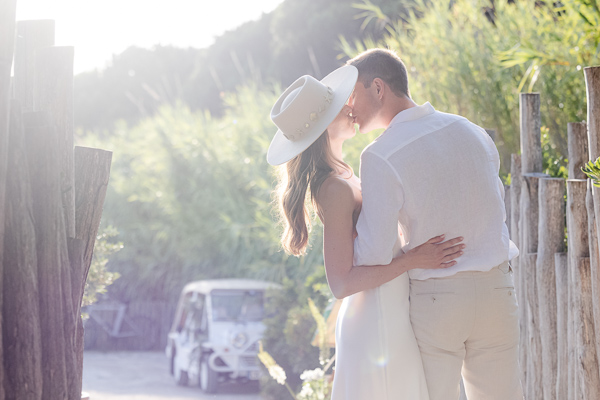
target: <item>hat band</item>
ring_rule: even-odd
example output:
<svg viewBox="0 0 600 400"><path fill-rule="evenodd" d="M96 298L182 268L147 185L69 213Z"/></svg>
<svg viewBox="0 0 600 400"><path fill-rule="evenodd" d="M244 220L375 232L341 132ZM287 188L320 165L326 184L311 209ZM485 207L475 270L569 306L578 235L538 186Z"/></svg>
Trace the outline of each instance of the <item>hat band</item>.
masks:
<svg viewBox="0 0 600 400"><path fill-rule="evenodd" d="M306 122L301 127L296 129L293 133L287 133L283 132L283 134L288 140L292 141L296 141L301 139L305 135L305 130L309 129L312 123L318 121L320 114L324 112L332 102L334 95L334 93L331 87L327 86L326 94L323 95L324 99L321 105L316 110L309 113Z"/></svg>

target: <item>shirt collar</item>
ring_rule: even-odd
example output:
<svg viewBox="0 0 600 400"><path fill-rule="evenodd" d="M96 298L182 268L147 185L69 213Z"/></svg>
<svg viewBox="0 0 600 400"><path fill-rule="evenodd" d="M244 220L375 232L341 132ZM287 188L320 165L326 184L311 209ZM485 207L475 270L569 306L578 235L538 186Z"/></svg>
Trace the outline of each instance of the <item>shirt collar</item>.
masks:
<svg viewBox="0 0 600 400"><path fill-rule="evenodd" d="M428 101L422 105L409 108L402 111L397 114L392 120L389 125L390 126L397 123L406 122L414 120L419 119L435 112L435 110L432 105Z"/></svg>

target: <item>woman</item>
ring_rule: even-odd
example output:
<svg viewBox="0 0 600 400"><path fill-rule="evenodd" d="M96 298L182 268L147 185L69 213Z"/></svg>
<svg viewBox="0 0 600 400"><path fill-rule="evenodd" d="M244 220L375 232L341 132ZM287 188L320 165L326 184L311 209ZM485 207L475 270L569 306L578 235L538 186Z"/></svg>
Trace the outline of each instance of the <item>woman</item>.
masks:
<svg viewBox="0 0 600 400"><path fill-rule="evenodd" d="M343 66L320 81L308 76L298 79L282 94L271 111L271 118L279 129L270 145L267 157L269 163L275 165L286 164L281 172L278 191L280 208L285 228L281 242L286 251L297 256L304 254L307 246L310 227L309 213L306 207L306 197L309 192L313 206L324 227L324 257L327 280L335 297L344 299L338 318L336 329L336 367L332 396L334 400L366 400L375 399L426 400L428 396L419 352L409 320L408 281L406 271L413 268L446 268L455 264L454 259L462 255L461 237L444 242L444 236L436 237L406 253L401 252L401 240L397 242L397 257L388 265L362 267L353 265L353 242L356 235L355 226L361 206L360 181L342 158L342 144L355 134L351 110L346 104L357 80L358 72L354 66Z"/></svg>

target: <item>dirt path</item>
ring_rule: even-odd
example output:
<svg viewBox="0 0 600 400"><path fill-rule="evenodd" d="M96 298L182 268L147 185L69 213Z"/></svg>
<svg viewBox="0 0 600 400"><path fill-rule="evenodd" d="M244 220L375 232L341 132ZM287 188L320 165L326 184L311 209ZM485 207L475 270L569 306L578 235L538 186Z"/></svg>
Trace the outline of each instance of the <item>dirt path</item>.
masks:
<svg viewBox="0 0 600 400"><path fill-rule="evenodd" d="M228 385L220 388L219 392L214 395L206 395L197 387L178 387L169 372L167 360L163 352L108 352L108 353L88 351L84 353L83 386L83 391L90 395L90 400L184 400L191 399L202 400L207 399L230 400L260 400L257 385Z"/></svg>

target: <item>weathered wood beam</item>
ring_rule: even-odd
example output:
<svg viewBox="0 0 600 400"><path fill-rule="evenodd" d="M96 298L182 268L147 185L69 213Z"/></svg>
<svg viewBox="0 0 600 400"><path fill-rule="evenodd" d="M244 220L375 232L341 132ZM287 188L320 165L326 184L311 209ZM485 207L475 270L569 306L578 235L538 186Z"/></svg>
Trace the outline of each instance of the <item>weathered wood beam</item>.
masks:
<svg viewBox="0 0 600 400"><path fill-rule="evenodd" d="M9 145L11 150L8 154L8 165L11 172L7 179L7 200L5 212L6 218L5 252L3 260L4 272L4 285L2 289L3 304L1 309L4 326L3 338L4 360L6 367L6 380L3 388L8 399L27 399L38 400L42 398L42 352L38 289L36 242L36 235L32 207L32 197L26 151L23 138L23 130L20 108L15 101L12 108Z"/></svg>
<svg viewBox="0 0 600 400"><path fill-rule="evenodd" d="M75 177L76 211L76 238L84 241L86 246L83 258L83 269L76 272L80 278L81 285L77 293L80 302L92 258L95 241L102 214L103 206L110 174L110 168L112 157L112 152L99 149L75 146L74 155Z"/></svg>
<svg viewBox="0 0 600 400"><path fill-rule="evenodd" d="M600 67L589 67L584 69L587 98L587 125L589 156L589 160L596 160L600 155ZM595 344L598 361L600 364L600 308L599 301L597 300L593 303L594 322L595 328ZM592 262L591 269L592 292L594 299L600 299L600 260L597 262ZM600 234L600 188L592 186L593 203L597 236ZM600 250L600 237L597 237L597 246Z"/></svg>
<svg viewBox="0 0 600 400"><path fill-rule="evenodd" d="M538 173L524 173L521 180L520 221L520 247L521 254L519 258L520 276L524 286L524 293L525 303L519 306L527 308L527 335L526 340L527 362L527 375L525 387L526 397L531 398L537 393L543 393L542 380L542 372L541 345L539 321L538 298L536 283L536 263L538 247L539 205L539 180L549 175Z"/></svg>
<svg viewBox="0 0 600 400"><path fill-rule="evenodd" d="M79 368L72 372L75 380L69 383L70 390L74 393L81 390L81 372L83 368L84 333L80 312L84 289L92 259L94 247L99 226L110 173L110 167L112 159L112 152L92 148L76 147L74 151L74 160L75 170L74 181L76 210L75 217L76 227L75 232L76 238L69 239L69 253L72 281L72 303L74 307L76 322L76 330L74 335L75 365Z"/></svg>
<svg viewBox="0 0 600 400"><path fill-rule="evenodd" d="M588 143L587 126L585 122L581 122L577 123L568 123L568 179L585 179L587 178L581 169L588 160Z"/></svg>
<svg viewBox="0 0 600 400"><path fill-rule="evenodd" d="M42 331L42 355L43 399L61 399L68 398L66 365L67 361L65 338L65 320L70 316L65 313L63 286L65 278L62 266L69 261L64 259L67 243L60 190L60 177L58 159L58 143L54 139L53 126L49 125L47 116L43 113L25 113L24 117L26 145L28 152L27 156L31 180L33 204L33 217L35 221L41 327Z"/></svg>
<svg viewBox="0 0 600 400"><path fill-rule="evenodd" d="M579 391L583 400L593 400L600 399L600 378L596 356L596 349L594 341L594 325L592 307L591 278L590 269L590 259L586 257L578 258L577 267L574 272L574 277L575 303L577 306L574 319L575 325L574 331L577 340L576 355L577 376L579 380Z"/></svg>
<svg viewBox="0 0 600 400"><path fill-rule="evenodd" d="M589 148L590 154L590 159L595 159L600 157L600 83L600 66L588 67L584 68L584 73L586 85L587 105L587 120Z"/></svg>
<svg viewBox="0 0 600 400"><path fill-rule="evenodd" d="M568 399L568 339L567 335L568 323L568 288L569 282L568 253L556 253L555 256L556 297L557 301L557 375L555 398L559 399Z"/></svg>
<svg viewBox="0 0 600 400"><path fill-rule="evenodd" d="M34 86L36 66L35 59L35 55L38 50L42 48L55 45L55 24L54 20L29 20L17 22L17 33L14 62L14 97L20 101L23 112L29 112L34 110Z"/></svg>
<svg viewBox="0 0 600 400"><path fill-rule="evenodd" d="M16 0L2 0L0 3L0 289L3 284L3 266L2 262L4 253L4 242L6 191L7 163L9 132L9 119L10 101L12 89L11 80L11 72L14 54L16 6ZM0 400L5 400L4 387L4 363L3 346L0 346ZM0 317L0 344L2 343L2 332L3 323ZM2 296L0 296L0 311L2 308Z"/></svg>
<svg viewBox="0 0 600 400"><path fill-rule="evenodd" d="M81 295L78 291L77 279L84 279L81 277L72 276L73 278L72 294L73 298L73 308L75 323L75 329L71 338L73 345L73 358L70 365L71 370L68 383L70 398L75 398L76 395L81 393L82 387L83 358L84 344L84 333L83 322L81 316ZM86 242L82 240L72 238L68 238L68 248L71 271L81 271L83 267Z"/></svg>
<svg viewBox="0 0 600 400"><path fill-rule="evenodd" d="M60 47L52 46L37 49L34 58L34 64L33 107L35 111L45 112L48 117L48 124L54 128L50 131L54 136L50 139L55 141L58 153L61 201L64 221L62 221L67 237L75 237L75 208L73 152L73 61L74 51L73 47ZM66 244L61 246L61 261L62 293L64 306L65 338L66 351L65 355L68 384L69 391L81 390L81 384L77 382L78 368L76 361L76 335L80 309L79 305L73 302L73 294L72 273ZM70 397L75 395L71 392Z"/></svg>
<svg viewBox="0 0 600 400"><path fill-rule="evenodd" d="M521 162L523 174L541 172L542 168L541 133L540 98L540 93L520 93L520 125L521 153L522 157Z"/></svg>
<svg viewBox="0 0 600 400"><path fill-rule="evenodd" d="M536 277L538 311L539 319L539 330L541 345L541 355L543 398L547 400L556 400L557 360L557 300L555 268L554 262L556 253L564 252L565 208L564 196L565 192L565 180L560 178L542 178L539 182L539 220L537 256L535 277Z"/></svg>
<svg viewBox="0 0 600 400"><path fill-rule="evenodd" d="M521 323L526 326L522 337L523 343L521 360L525 372L524 381L525 393L541 393L541 369L535 366L540 348L539 339L534 336L532 329L536 330L537 308L531 316L532 308L536 305L529 302L538 296L535 293L535 267L527 262L532 260L528 255L537 252L537 222L525 217L529 214L524 210L530 206L523 203L525 196L536 195L530 198L533 203L533 207L537 220L537 185L534 193L527 193L527 183L521 178L520 216L522 217L519 221L519 241L517 245L520 251L518 266L520 270L518 277L521 288L521 295L524 301L519 305L526 310L520 310ZM520 120L521 174L537 173L542 171L541 137L540 130L541 123L540 112L540 96L536 93L521 93L519 98ZM534 232L536 237L534 246L530 249L527 243L531 239ZM533 225L529 226L530 221Z"/></svg>
<svg viewBox="0 0 600 400"><path fill-rule="evenodd" d="M528 322L525 294L525 284L519 261L520 257L516 256L511 262L511 266L514 272L514 279L519 307L520 342L519 349L520 349L519 360L524 377L523 382L526 382L527 366L527 320ZM510 239L520 248L520 208L521 186L522 177L521 170L521 156L516 154L511 154L511 187L510 194L511 198Z"/></svg>
<svg viewBox="0 0 600 400"><path fill-rule="evenodd" d="M62 200L68 237L75 237L75 209L73 151L74 144L73 135L73 69L74 47L61 47L53 46L37 49L35 61L36 69L35 73L33 105L35 111L45 111L50 119L49 123L55 127L56 140L59 144L59 153Z"/></svg>
<svg viewBox="0 0 600 400"><path fill-rule="evenodd" d="M569 357L569 399L576 399L583 394L580 384L580 368L578 368L578 337L576 329L582 305L581 296L578 292L577 279L576 275L579 270L580 258L589 258L588 223L586 204L587 180L579 179L568 179L567 184L567 221L569 264L569 310L568 314L569 324L567 331L569 347L568 351Z"/></svg>
<svg viewBox="0 0 600 400"><path fill-rule="evenodd" d="M592 181L588 180L586 196L586 205L588 221L588 240L589 238L590 269L589 274L591 295L592 299L600 299L600 251L598 239L598 233L597 224L593 194L593 188ZM596 358L596 363L598 363L600 356L600 301L596 300L591 302L590 306L592 315L593 331L594 336L592 342L594 343Z"/></svg>

